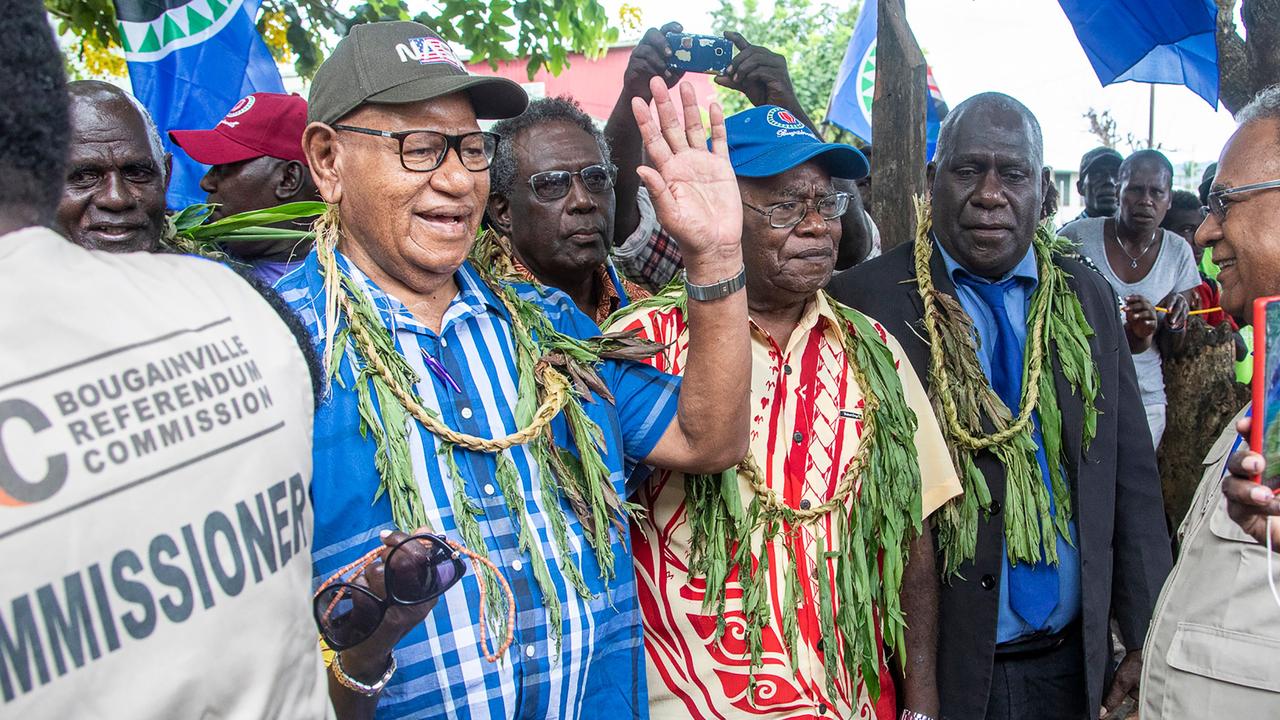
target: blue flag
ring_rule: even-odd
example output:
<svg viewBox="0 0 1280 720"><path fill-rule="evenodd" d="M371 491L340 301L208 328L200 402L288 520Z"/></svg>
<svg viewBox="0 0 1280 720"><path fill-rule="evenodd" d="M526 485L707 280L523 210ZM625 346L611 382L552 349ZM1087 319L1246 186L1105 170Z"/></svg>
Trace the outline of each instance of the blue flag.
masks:
<svg viewBox="0 0 1280 720"><path fill-rule="evenodd" d="M1058 0L1072 25L1086 55L1103 85L1127 81L1185 85L1216 109L1219 95L1219 79L1216 38L1217 5L1213 0Z"/></svg>
<svg viewBox="0 0 1280 720"><path fill-rule="evenodd" d="M119 28L133 92L152 114L168 151L173 154L173 169L167 200L173 209L204 201L206 195L198 185L208 167L196 162L171 143L166 133L173 129L212 129L239 99L254 92L284 92L283 83L273 58L260 36L254 21L261 0L114 0Z"/></svg>
<svg viewBox="0 0 1280 720"><path fill-rule="evenodd" d="M873 143L872 126L872 107L874 99L877 29L878 17L876 0L864 0L862 7L838 74L828 109L826 120L851 133L868 143ZM947 111L947 106L933 77L931 68L927 68L927 81L928 97L926 109L927 125L927 157L932 160L940 123Z"/></svg>

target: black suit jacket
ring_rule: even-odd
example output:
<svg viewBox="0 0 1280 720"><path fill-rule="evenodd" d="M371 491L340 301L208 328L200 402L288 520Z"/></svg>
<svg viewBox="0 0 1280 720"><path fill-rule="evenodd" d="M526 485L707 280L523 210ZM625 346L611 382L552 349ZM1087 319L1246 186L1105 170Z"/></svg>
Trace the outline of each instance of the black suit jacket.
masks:
<svg viewBox="0 0 1280 720"><path fill-rule="evenodd" d="M1057 357L1052 360L1065 437L1063 449L1079 536L1082 592L1082 625L1089 708L1099 709L1110 674L1109 616L1114 613L1128 649L1142 648L1159 590L1173 565L1154 450L1113 290L1101 275L1072 259L1060 259L1057 264L1065 270L1094 332L1089 344L1100 375L1097 434L1088 449L1082 449L1083 403L1063 377ZM974 462L987 480L994 502L991 518L980 515L975 561L960 566L960 576L943 585L940 599L938 681L943 717L952 720L983 719L992 680L999 599L999 580L1003 567L1001 506L1005 496L1005 469L989 451L977 455ZM912 244L907 243L835 277L829 288L836 299L875 318L898 339L927 389L928 348L922 323L923 304L916 288ZM954 297L955 290L940 253L934 251L931 265L935 288Z"/></svg>

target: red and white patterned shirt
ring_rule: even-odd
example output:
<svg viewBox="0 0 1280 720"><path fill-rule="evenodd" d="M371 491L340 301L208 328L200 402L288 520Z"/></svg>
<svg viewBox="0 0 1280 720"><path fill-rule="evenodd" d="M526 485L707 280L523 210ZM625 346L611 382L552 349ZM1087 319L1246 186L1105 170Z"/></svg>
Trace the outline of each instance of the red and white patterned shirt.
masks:
<svg viewBox="0 0 1280 720"><path fill-rule="evenodd" d="M685 506L685 477L682 473L658 469L631 499L646 507L646 518L633 523L632 536L645 637L651 718L893 718L893 687L882 656L882 691L879 705L872 702L857 668L847 668L841 659L834 697L828 694L818 613L818 590L815 567L819 543L833 538L835 514L776 536L768 547L771 621L764 629L762 666L755 670L756 694L749 696L750 658L736 570L728 578L725 633L716 640L717 615L704 612L705 578L689 577L690 535ZM750 448L770 487L792 508L821 504L831 497L859 446L863 398L848 368L835 324L839 322L825 296L818 293L806 308L797 328L783 346L752 323L752 408ZM922 480L922 507L925 518L962 490L926 393L895 340L873 322L896 359L906 401L919 419L916 441ZM660 370L681 374L689 337L680 311L647 309L622 317L611 329L631 329L668 347L648 362ZM794 668L783 640L781 606L792 554L802 564L796 657ZM745 509L754 494L748 482L738 478ZM835 560L828 560L829 578L835 578ZM758 529L751 546L758 549L762 535Z"/></svg>

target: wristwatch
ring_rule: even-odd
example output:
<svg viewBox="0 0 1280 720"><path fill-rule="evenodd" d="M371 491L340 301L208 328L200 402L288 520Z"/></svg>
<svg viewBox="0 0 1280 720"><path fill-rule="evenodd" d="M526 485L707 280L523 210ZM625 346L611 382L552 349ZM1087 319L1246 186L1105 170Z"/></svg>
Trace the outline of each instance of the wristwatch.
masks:
<svg viewBox="0 0 1280 720"><path fill-rule="evenodd" d="M688 298L700 301L712 301L731 295L745 287L746 281L745 266L733 277L710 284L700 285L689 282L686 271L684 275L684 282Z"/></svg>
<svg viewBox="0 0 1280 720"><path fill-rule="evenodd" d="M904 708L903 708L901 712L899 720L935 720L927 715Z"/></svg>

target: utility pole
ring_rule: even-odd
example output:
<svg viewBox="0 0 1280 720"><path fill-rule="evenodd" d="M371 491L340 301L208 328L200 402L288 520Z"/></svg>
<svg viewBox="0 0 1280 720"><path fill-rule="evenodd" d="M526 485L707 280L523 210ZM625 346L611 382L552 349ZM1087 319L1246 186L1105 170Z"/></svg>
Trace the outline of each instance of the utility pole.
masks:
<svg viewBox="0 0 1280 720"><path fill-rule="evenodd" d="M880 230L882 249L886 251L899 244L913 241L915 236L914 196L925 194L926 136L926 63L921 50L906 20L904 0L865 0L878 3L875 95L872 107L872 126L876 128L872 166L872 184L874 188L871 212Z"/></svg>
<svg viewBox="0 0 1280 720"><path fill-rule="evenodd" d="M1148 144L1148 149L1154 149L1154 121L1155 99L1155 93L1156 83L1150 83L1149 104Z"/></svg>

